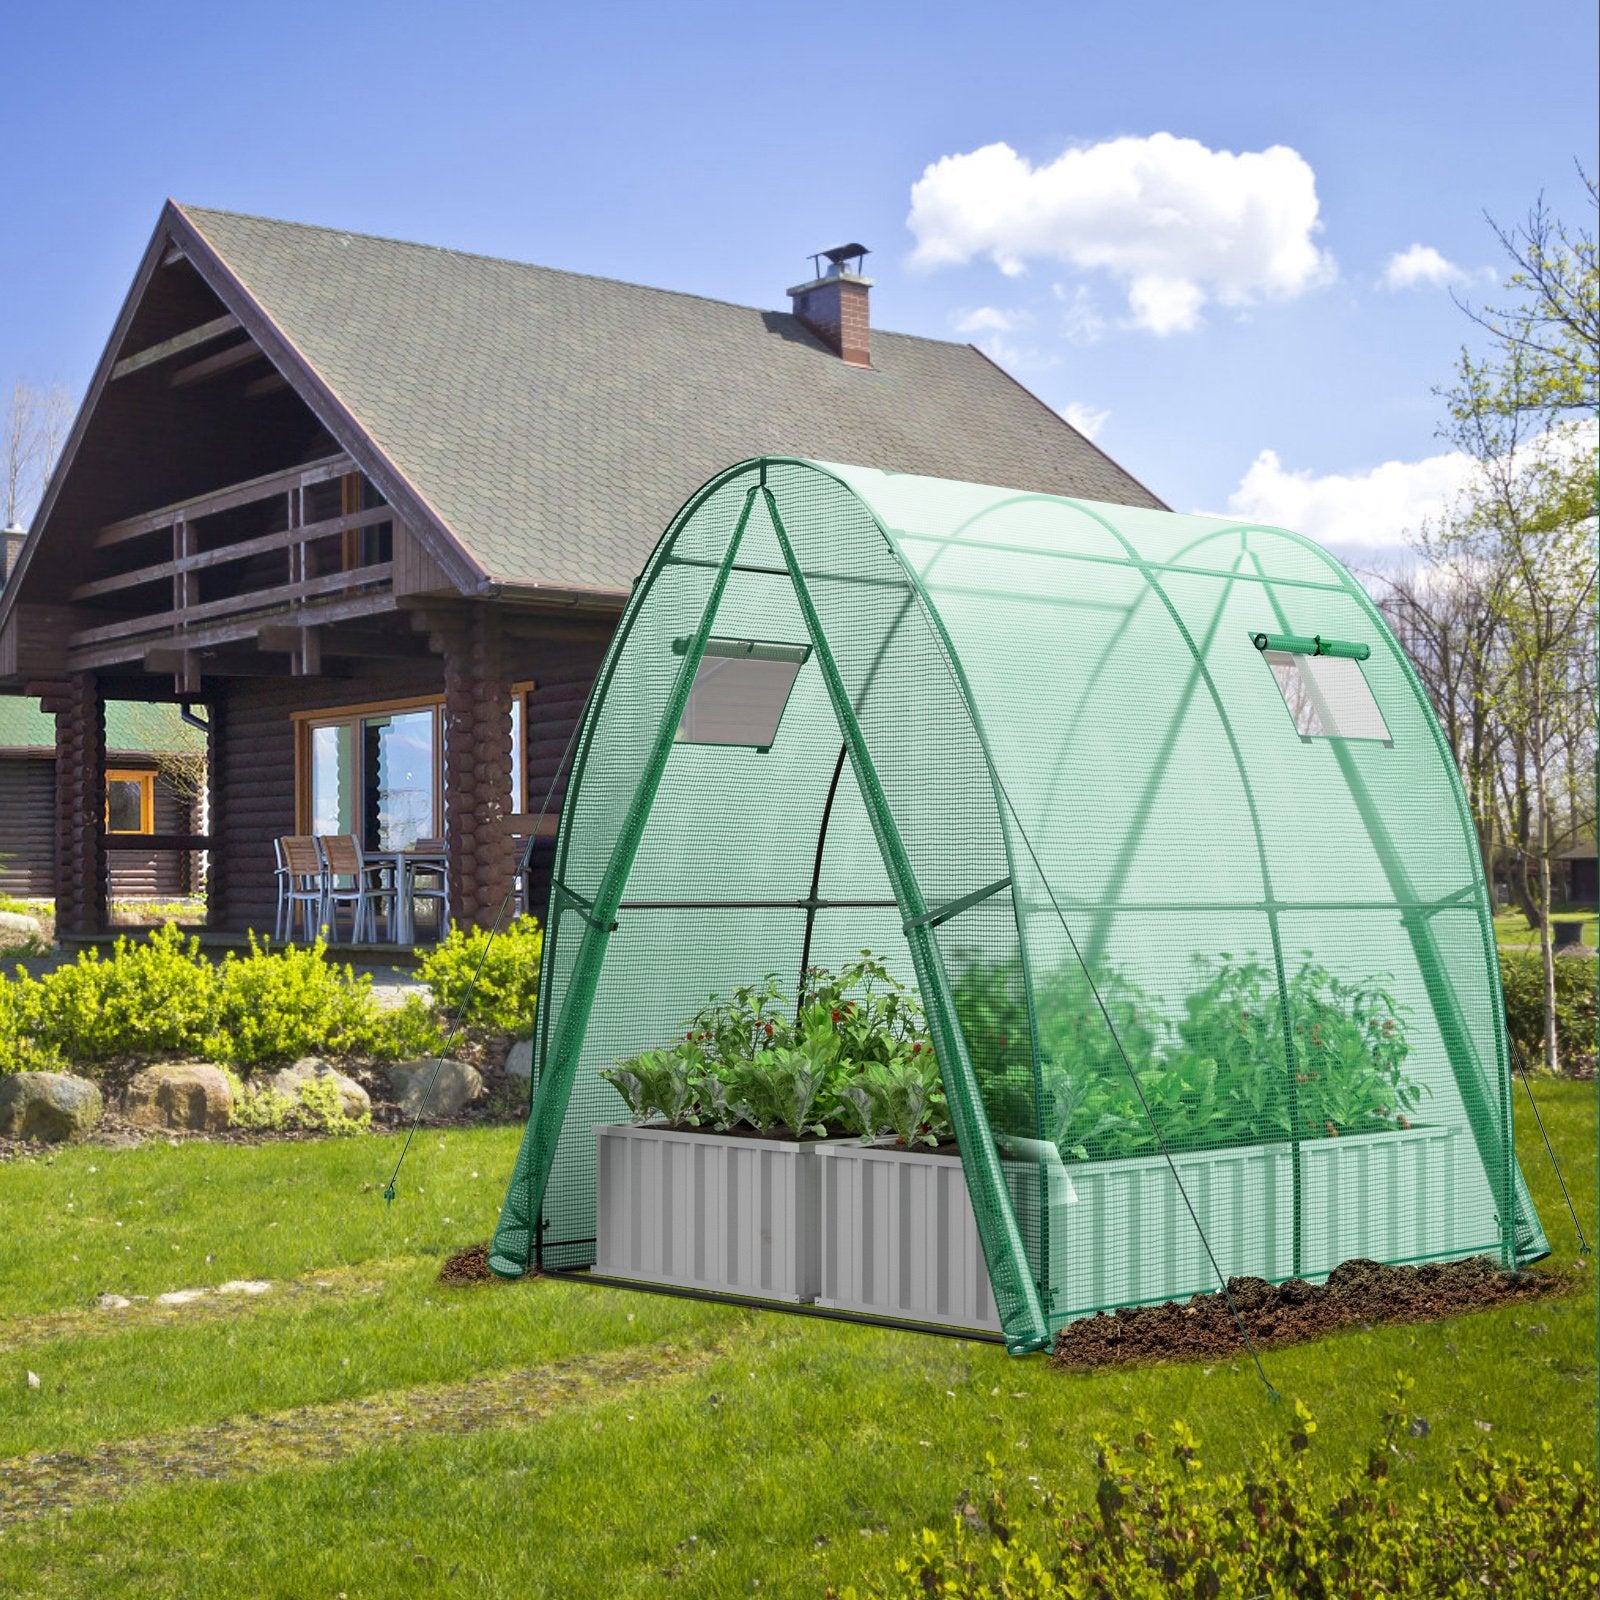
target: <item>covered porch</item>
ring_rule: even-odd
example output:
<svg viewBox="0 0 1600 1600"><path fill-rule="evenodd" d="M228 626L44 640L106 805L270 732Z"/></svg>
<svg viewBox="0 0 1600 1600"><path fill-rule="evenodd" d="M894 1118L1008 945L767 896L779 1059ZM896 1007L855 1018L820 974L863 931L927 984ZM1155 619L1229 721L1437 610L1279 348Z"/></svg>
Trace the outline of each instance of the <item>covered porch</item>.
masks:
<svg viewBox="0 0 1600 1600"><path fill-rule="evenodd" d="M608 617L463 598L425 554L403 520L348 456L337 453L94 527L87 542L91 561L57 604L15 603L0 649L9 648L25 687L56 720L56 933L72 943L102 939L114 931L110 903L120 853L196 862L203 877L205 942L225 945L272 933L279 915L276 841L288 836L348 836L392 861L432 841L440 851L452 919L465 926L490 922L504 900L609 633ZM205 796L191 831L125 833L107 813L107 705L119 700L176 701L205 737ZM410 942L407 917L390 915L357 942L370 954ZM517 906L541 906L548 850L535 842L532 873L518 885ZM420 916L415 935L436 939L440 919ZM557 805L541 831L553 840ZM348 917L334 926L349 941Z"/></svg>
<svg viewBox="0 0 1600 1600"><path fill-rule="evenodd" d="M115 931L109 900L125 854L193 863L207 943L273 934L278 914L277 840L292 836L353 836L366 851L397 853L436 840L454 922L484 925L497 914L620 610L621 595L496 581L322 372L307 361L181 213L169 207L144 259L0 604L0 690L37 696L54 721L58 780L54 794L56 934L69 942L100 939ZM107 705L121 700L176 703L204 739L204 796L190 818L129 834L108 819ZM536 843L520 900L542 910L550 846ZM361 941L401 944L407 918L395 917Z"/></svg>

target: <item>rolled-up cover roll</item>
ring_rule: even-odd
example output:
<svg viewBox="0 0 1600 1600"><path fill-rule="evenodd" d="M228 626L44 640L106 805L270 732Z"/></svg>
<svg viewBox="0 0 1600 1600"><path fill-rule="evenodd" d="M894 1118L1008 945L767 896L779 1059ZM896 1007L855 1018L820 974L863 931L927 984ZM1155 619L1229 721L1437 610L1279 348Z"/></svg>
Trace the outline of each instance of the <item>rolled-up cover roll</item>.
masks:
<svg viewBox="0 0 1600 1600"><path fill-rule="evenodd" d="M1253 642L1258 650L1365 660L1370 657L1370 646L1364 643L1329 639L1319 636L1276 635L1262 632L1253 635Z"/></svg>

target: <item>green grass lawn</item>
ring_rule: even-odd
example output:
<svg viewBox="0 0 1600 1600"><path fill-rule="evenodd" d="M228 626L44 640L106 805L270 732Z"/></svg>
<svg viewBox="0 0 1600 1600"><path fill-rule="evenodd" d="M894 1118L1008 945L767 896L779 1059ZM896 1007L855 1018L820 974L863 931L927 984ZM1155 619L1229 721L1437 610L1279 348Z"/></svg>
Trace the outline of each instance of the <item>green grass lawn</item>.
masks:
<svg viewBox="0 0 1600 1600"><path fill-rule="evenodd" d="M1505 910L1494 916L1494 926L1497 943L1503 947L1537 947L1539 936L1520 910ZM1583 942L1592 948L1600 944L1597 934L1600 923L1600 913L1590 910L1558 911L1553 912L1554 920L1563 921L1583 919Z"/></svg>
<svg viewBox="0 0 1600 1600"><path fill-rule="evenodd" d="M920 1523L940 1520L993 1454L1003 1466L1078 1490L1093 1483L1094 1436L1187 1419L1219 1459L1234 1459L1291 1423L1243 1362L1071 1375L987 1345L556 1281L448 1289L434 1281L440 1258L489 1233L520 1129L432 1134L414 1146L396 1205L386 1211L380 1193L397 1148L389 1137L239 1148L159 1142L128 1150L79 1147L0 1169L0 1595L235 1597L813 1595L885 1567ZM1413 1409L1432 1425L1408 1473L1442 1481L1457 1450L1490 1439L1525 1449L1548 1437L1565 1457L1593 1458L1595 1309L1590 1272L1566 1297L1434 1324L1375 1328L1265 1355L1275 1385L1316 1413L1319 1451L1363 1457L1394 1372L1414 1376ZM1594 1087L1556 1082L1538 1087L1546 1117L1591 1238L1595 1211ZM1530 1118L1518 1143L1560 1270L1573 1272L1576 1242ZM96 1294L151 1295L245 1278L272 1279L272 1291L99 1311Z"/></svg>

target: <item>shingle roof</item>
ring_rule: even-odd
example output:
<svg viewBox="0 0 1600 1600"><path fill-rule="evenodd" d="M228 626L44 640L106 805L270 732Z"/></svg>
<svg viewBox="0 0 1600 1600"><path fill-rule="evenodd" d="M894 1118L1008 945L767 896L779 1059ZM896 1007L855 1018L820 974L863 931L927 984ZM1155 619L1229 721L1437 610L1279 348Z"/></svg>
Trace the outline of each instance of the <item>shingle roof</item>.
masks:
<svg viewBox="0 0 1600 1600"><path fill-rule="evenodd" d="M845 365L792 315L449 250L185 206L184 217L488 575L501 582L615 589L627 587L678 505L704 480L737 460L760 454L800 455L1142 506L1161 505L1146 489L971 346L873 330L871 372Z"/></svg>
<svg viewBox="0 0 1600 1600"><path fill-rule="evenodd" d="M204 735L181 718L176 705L107 700L106 705L107 750L123 753L197 752L204 748ZM54 750L56 743L55 718L42 710L38 699L0 694L0 753L31 749Z"/></svg>

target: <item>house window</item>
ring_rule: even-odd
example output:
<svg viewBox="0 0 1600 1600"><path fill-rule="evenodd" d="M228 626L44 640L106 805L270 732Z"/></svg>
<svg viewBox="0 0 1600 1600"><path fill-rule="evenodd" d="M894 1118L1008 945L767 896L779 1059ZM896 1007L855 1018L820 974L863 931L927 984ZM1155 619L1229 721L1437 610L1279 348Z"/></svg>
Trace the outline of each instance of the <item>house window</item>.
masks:
<svg viewBox="0 0 1600 1600"><path fill-rule="evenodd" d="M409 849L420 839L437 837L443 832L442 707L437 699L358 707L313 714L301 719L299 751L300 827L318 835L355 834L371 850Z"/></svg>
<svg viewBox="0 0 1600 1600"><path fill-rule="evenodd" d="M526 699L537 686L532 680L513 685L510 713L511 717L511 772L512 814L521 814L527 810L527 752L526 731L528 721Z"/></svg>
<svg viewBox="0 0 1600 1600"><path fill-rule="evenodd" d="M1267 649L1262 651L1302 739L1325 737L1371 740L1392 744L1392 738L1358 660L1339 656L1302 654Z"/></svg>
<svg viewBox="0 0 1600 1600"><path fill-rule="evenodd" d="M154 773L116 769L110 769L106 776L106 829L109 834L150 834L154 832Z"/></svg>
<svg viewBox="0 0 1600 1600"><path fill-rule="evenodd" d="M298 717L298 828L319 835L354 834L371 850L408 849L419 840L444 836L444 728L442 700L431 698L311 712ZM536 686L531 681L514 685L510 708L512 811L522 811L526 789L525 696Z"/></svg>
<svg viewBox="0 0 1600 1600"><path fill-rule="evenodd" d="M764 752L772 745L796 677L810 655L810 646L745 640L711 639L706 646L676 736L678 742L751 747Z"/></svg>

